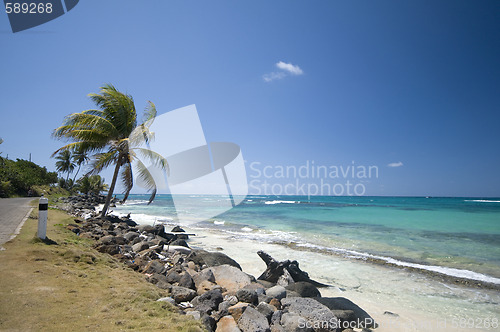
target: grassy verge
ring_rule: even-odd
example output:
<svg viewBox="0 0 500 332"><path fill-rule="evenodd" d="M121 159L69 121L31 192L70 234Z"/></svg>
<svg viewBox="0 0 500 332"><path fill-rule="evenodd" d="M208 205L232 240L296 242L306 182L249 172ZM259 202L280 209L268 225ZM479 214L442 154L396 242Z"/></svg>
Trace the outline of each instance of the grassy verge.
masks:
<svg viewBox="0 0 500 332"><path fill-rule="evenodd" d="M91 241L80 238L64 227L73 221L72 217L58 210L49 210L47 236L58 244L47 244L40 241L35 237L37 226L37 209L35 209L18 236L4 245L6 250L0 252L0 331L80 331L158 330L177 331L204 331L198 322L177 313L177 309L163 302L156 302L157 298L168 295L164 291L145 281L143 276L127 268L109 256L93 250Z"/></svg>

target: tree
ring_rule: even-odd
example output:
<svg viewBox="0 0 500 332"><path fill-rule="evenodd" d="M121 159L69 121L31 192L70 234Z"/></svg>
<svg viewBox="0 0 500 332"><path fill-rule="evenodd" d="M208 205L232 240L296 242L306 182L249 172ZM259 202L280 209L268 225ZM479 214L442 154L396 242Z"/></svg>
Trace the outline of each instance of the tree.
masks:
<svg viewBox="0 0 500 332"><path fill-rule="evenodd" d="M73 153L72 158L73 161L78 167L77 171L73 179L74 183L82 165L88 162L90 159L87 151L80 147Z"/></svg>
<svg viewBox="0 0 500 332"><path fill-rule="evenodd" d="M154 200L157 190L154 178L145 165L136 155L139 154L155 166L168 171L168 164L165 158L150 149L141 147L152 139L152 133L148 130L156 116L156 108L152 102L148 102L143 122L138 125L136 111L133 99L130 95L119 92L113 85L104 85L101 89L99 94L90 94L89 96L99 109L86 110L80 113L74 113L66 117L62 126L54 130L53 137L73 141L59 149L54 154L66 150L76 151L80 149L88 153L95 153L90 174L96 174L105 168L111 165L115 166L112 180L101 216L105 218L114 190L119 175L125 188L125 200L133 186L133 176L132 161L135 164L138 176L151 192L150 203Z"/></svg>
<svg viewBox="0 0 500 332"><path fill-rule="evenodd" d="M73 163L71 151L69 150L63 150L59 152L59 153L56 157L57 160L56 165L56 170L59 172L63 173L67 173L66 181L67 183L70 174L74 169L75 168L75 164Z"/></svg>
<svg viewBox="0 0 500 332"><path fill-rule="evenodd" d="M96 175L93 175L89 176L85 176L78 180L78 189L81 193L86 194L92 193L95 194L99 194L103 191L107 191L108 187L104 182L104 179L100 177L102 176Z"/></svg>

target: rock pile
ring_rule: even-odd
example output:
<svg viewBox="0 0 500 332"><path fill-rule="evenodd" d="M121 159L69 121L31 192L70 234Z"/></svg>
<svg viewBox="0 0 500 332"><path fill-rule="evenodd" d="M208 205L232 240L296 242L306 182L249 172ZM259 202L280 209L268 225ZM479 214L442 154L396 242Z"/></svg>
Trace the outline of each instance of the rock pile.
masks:
<svg viewBox="0 0 500 332"><path fill-rule="evenodd" d="M224 332L254 332L267 331L271 332L296 331L353 331L358 328L367 331L376 326L373 320L366 312L350 301L344 298L323 298L312 280L295 280L285 267L292 265L298 269L298 262L277 262L265 253L258 253L262 257L266 257L272 266L266 275L276 278L275 282L260 280L242 271L238 263L223 253L190 248L188 244L189 236L178 225L170 232L166 232L163 225L138 225L128 217L120 218L109 215L106 219L92 218L69 225L68 228L80 236L96 240L95 247L98 251L112 255L122 261L131 268L145 275L147 280L160 288L168 291L170 296L157 300L170 303L178 308L184 314L200 320L209 331ZM275 267L283 271L284 276L278 276ZM308 274L300 270L301 279Z"/></svg>
<svg viewBox="0 0 500 332"><path fill-rule="evenodd" d="M87 219L97 216L98 211L96 211L96 207L100 205L105 203L106 196L102 195L92 194L81 194L83 195L78 195L66 197L62 197L58 199L57 204L55 208L65 211L74 216L81 217ZM110 207L115 207L117 202L116 198L112 198L110 205Z"/></svg>

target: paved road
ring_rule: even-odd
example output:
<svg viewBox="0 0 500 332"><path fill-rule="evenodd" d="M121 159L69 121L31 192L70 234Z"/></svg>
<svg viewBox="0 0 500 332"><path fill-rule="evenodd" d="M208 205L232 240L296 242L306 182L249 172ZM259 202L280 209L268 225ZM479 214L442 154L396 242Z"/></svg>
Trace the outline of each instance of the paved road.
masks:
<svg viewBox="0 0 500 332"><path fill-rule="evenodd" d="M29 203L36 198L30 197L32 198L4 198L0 199L0 247L11 238L15 231L32 207Z"/></svg>

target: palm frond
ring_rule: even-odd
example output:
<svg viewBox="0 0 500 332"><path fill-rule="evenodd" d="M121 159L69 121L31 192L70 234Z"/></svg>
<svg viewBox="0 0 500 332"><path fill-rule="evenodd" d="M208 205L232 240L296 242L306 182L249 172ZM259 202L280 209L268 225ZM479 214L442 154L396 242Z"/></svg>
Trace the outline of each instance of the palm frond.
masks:
<svg viewBox="0 0 500 332"><path fill-rule="evenodd" d="M170 170L169 165L167 159L160 154L150 149L140 148L133 148L133 150L139 152L144 158L150 162L155 166L160 167L161 169L166 171L168 176Z"/></svg>
<svg viewBox="0 0 500 332"><path fill-rule="evenodd" d="M138 159L135 160L136 166L138 177L142 182L145 186L147 190L152 192L149 200L148 205L153 201L156 195L157 190L156 183L153 176L152 175L146 166Z"/></svg>
<svg viewBox="0 0 500 332"><path fill-rule="evenodd" d="M127 199L131 190L133 187L133 177L132 166L130 162L129 162L124 165L124 166L121 172L121 176L122 182L125 188L124 195L125 193L124 199L123 197L122 203L124 203Z"/></svg>
<svg viewBox="0 0 500 332"><path fill-rule="evenodd" d="M103 170L105 168L118 161L117 160L119 155L118 151L114 150L110 150L110 151L102 153L95 155L94 159L91 164L92 169L86 174L88 175L93 174L97 174Z"/></svg>

